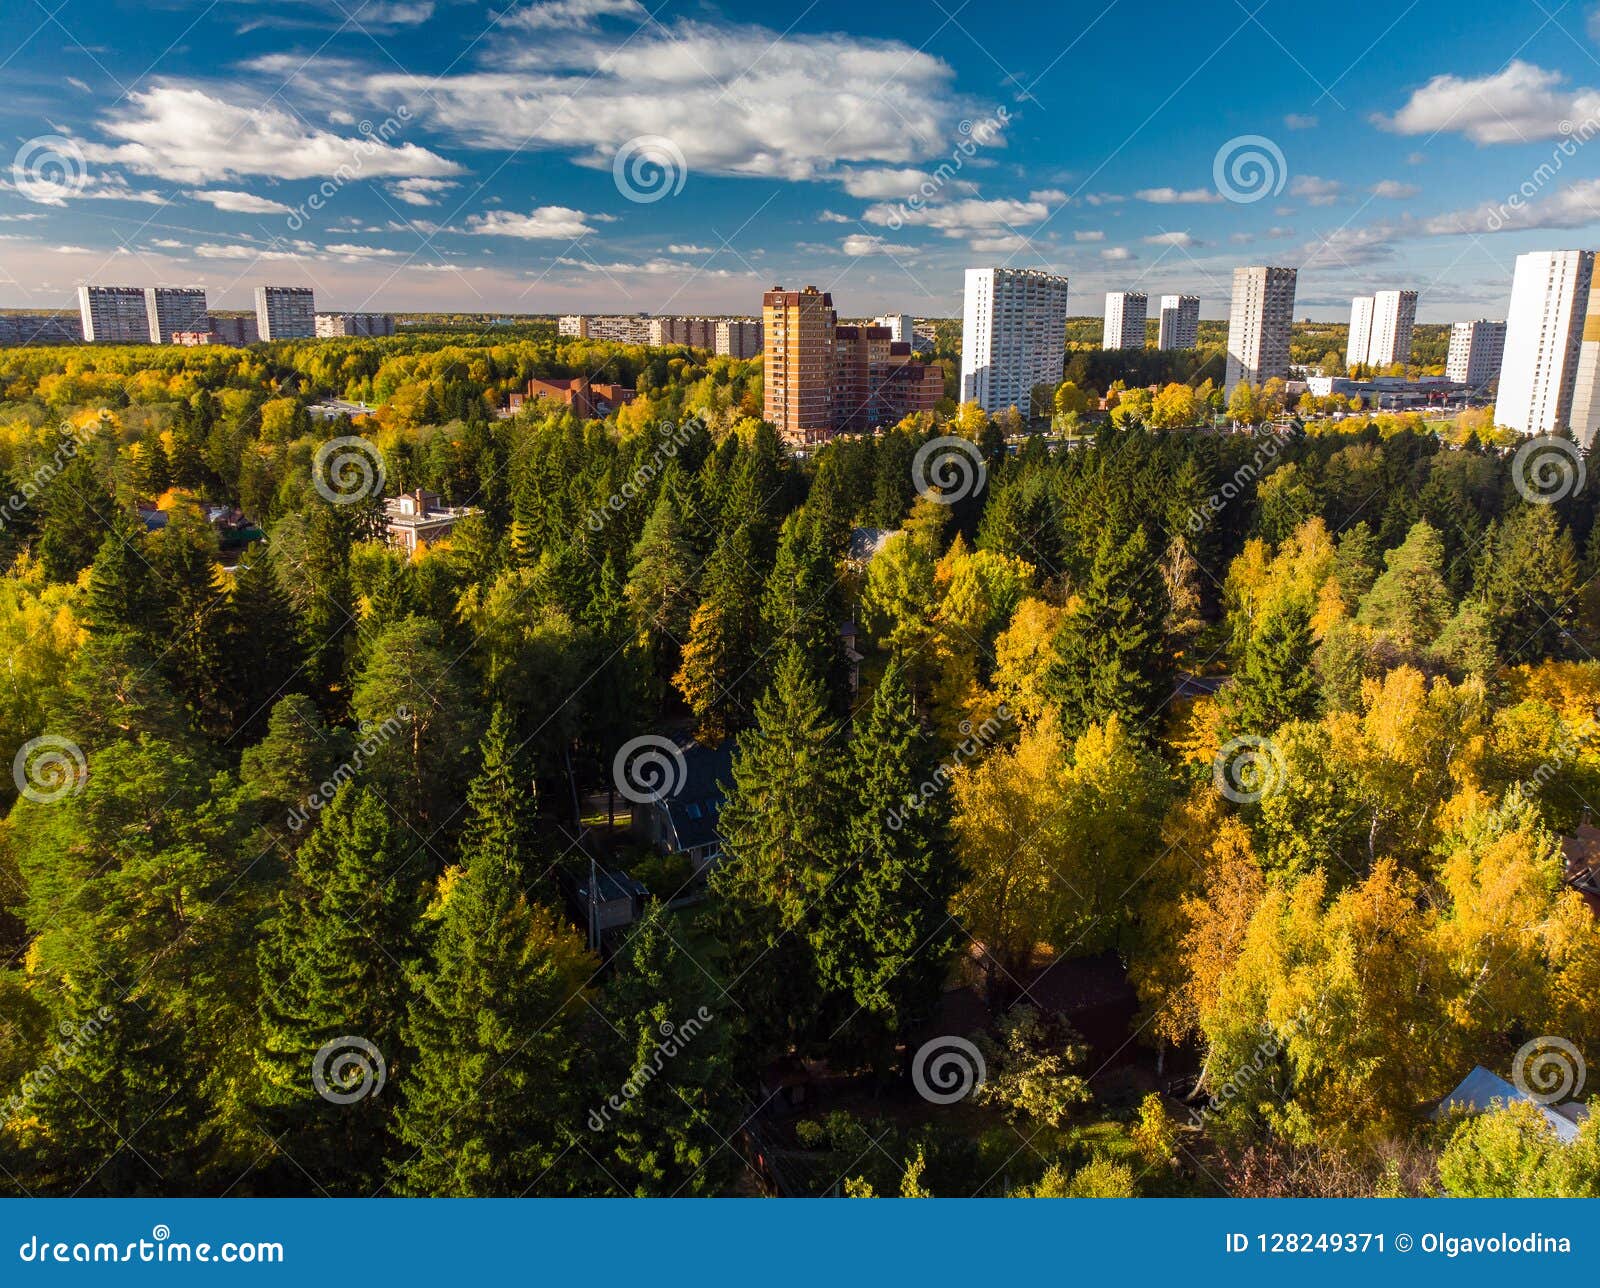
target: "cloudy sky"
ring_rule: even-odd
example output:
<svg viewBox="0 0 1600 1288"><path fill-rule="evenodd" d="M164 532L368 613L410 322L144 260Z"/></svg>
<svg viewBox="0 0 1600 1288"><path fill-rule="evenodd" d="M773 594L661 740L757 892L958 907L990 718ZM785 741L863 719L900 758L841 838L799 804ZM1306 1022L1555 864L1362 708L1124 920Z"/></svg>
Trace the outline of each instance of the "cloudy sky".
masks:
<svg viewBox="0 0 1600 1288"><path fill-rule="evenodd" d="M235 0L219 3L11 0L0 54L0 307L65 308L79 281L205 286L215 307L245 307L256 282L313 285L320 307L505 311L753 311L769 284L825 286L843 313L956 314L965 265L1044 266L1071 276L1074 312L1098 313L1106 289L1198 292L1206 317L1224 317L1230 269L1241 262L1300 266L1298 315L1346 318L1350 294L1391 286L1418 288L1423 321L1503 314L1517 252L1600 244L1600 6L1544 0L1315 5L1276 0L1021 2L927 0L717 5L633 0Z"/></svg>

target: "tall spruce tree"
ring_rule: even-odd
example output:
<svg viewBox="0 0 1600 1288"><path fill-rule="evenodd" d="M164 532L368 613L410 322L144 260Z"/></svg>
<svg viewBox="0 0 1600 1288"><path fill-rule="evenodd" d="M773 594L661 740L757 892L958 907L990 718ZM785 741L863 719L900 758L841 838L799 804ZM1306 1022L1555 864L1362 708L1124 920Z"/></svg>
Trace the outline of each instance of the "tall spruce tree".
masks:
<svg viewBox="0 0 1600 1288"><path fill-rule="evenodd" d="M418 897L427 863L373 788L347 783L318 816L315 830L299 850L290 887L281 898L258 953L262 1037L259 1058L259 1103L285 1156L278 1169L290 1182L300 1170L327 1193L371 1193L378 1184L396 1096L377 1087L375 1076L340 1086L339 1054L368 1042L365 1064L375 1071L379 1059L391 1075L405 1066L402 1026L410 987L409 971L416 952ZM319 1071L332 1096L315 1084Z"/></svg>
<svg viewBox="0 0 1600 1288"><path fill-rule="evenodd" d="M1079 610L1068 615L1058 634L1048 684L1061 713L1063 733L1075 739L1093 723L1104 723L1112 714L1121 718L1126 729L1147 740L1155 736L1151 723L1170 693L1172 668L1165 642L1164 628L1168 605L1159 565L1141 528L1121 538L1110 528L1101 535Z"/></svg>
<svg viewBox="0 0 1600 1288"><path fill-rule="evenodd" d="M656 900L632 929L603 1002L611 1028L606 1086L619 1088L616 1096L596 1106L588 1122L606 1149L600 1155L606 1175L637 1197L703 1196L725 1193L740 1165L736 1154L725 1145L738 1129L742 1117L732 1074L733 1024L717 984L675 938L664 903Z"/></svg>
<svg viewBox="0 0 1600 1288"><path fill-rule="evenodd" d="M850 872L829 890L829 917L815 948L824 975L853 998L875 1059L884 1067L895 1042L908 1036L931 1015L937 1005L949 964L956 929L947 909L959 882L958 862L948 834L948 809L933 744L918 718L899 663L892 661L876 688L869 711L860 719L848 753L848 820L844 837Z"/></svg>
<svg viewBox="0 0 1600 1288"><path fill-rule="evenodd" d="M1311 632L1309 605L1297 598L1289 597L1269 605L1255 625L1233 683L1225 691L1224 702L1229 728L1236 734L1269 735L1286 721L1312 718L1316 713L1318 686L1313 664L1316 645Z"/></svg>

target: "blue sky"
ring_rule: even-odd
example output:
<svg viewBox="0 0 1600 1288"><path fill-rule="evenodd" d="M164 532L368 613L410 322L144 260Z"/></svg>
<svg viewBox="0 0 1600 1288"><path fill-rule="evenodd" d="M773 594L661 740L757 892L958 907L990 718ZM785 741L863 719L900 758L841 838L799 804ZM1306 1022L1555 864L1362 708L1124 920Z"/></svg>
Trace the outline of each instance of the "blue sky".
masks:
<svg viewBox="0 0 1600 1288"><path fill-rule="evenodd" d="M1247 262L1301 267L1297 315L1344 319L1350 295L1388 287L1418 288L1420 320L1503 315L1516 253L1600 241L1600 5L1540 0L1319 5L1273 1L1057 4L914 0L904 3L644 4L639 0L272 0L218 4L11 0L0 58L0 306L66 307L79 281L205 286L215 307L245 307L256 282L312 285L320 307L518 311L752 312L771 283L831 288L841 313L957 314L963 266L1045 266L1072 278L1073 312L1098 313L1106 289L1199 293L1204 317L1224 317L1231 266Z"/></svg>

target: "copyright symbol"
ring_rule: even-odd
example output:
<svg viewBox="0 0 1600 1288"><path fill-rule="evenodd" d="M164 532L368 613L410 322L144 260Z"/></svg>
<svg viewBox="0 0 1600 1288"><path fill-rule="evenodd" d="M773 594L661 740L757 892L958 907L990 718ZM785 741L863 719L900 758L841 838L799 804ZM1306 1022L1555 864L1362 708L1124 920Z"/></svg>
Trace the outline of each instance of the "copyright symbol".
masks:
<svg viewBox="0 0 1600 1288"><path fill-rule="evenodd" d="M1403 1233L1396 1236L1395 1241L1395 1246L1398 1251L1403 1252L1407 1252L1411 1250L1413 1243L1412 1235Z"/></svg>

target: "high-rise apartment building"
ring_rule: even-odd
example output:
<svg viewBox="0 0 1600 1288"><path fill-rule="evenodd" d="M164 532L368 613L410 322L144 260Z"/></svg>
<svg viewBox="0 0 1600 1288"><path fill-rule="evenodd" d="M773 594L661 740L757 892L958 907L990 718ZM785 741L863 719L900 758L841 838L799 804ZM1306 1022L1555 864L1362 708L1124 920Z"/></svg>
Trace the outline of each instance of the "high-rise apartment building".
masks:
<svg viewBox="0 0 1600 1288"><path fill-rule="evenodd" d="M1526 434L1545 434L1570 425L1575 384L1594 265L1594 251L1533 251L1517 258L1495 409L1494 422Z"/></svg>
<svg viewBox="0 0 1600 1288"><path fill-rule="evenodd" d="M1241 380L1257 386L1272 378L1288 378L1290 334L1298 270L1289 267L1251 266L1234 269L1228 339L1225 387L1230 393Z"/></svg>
<svg viewBox="0 0 1600 1288"><path fill-rule="evenodd" d="M762 350L762 323L751 320L725 320L717 323L714 344L717 355L745 359L755 358Z"/></svg>
<svg viewBox="0 0 1600 1288"><path fill-rule="evenodd" d="M1506 332L1506 322L1482 319L1455 323L1452 327L1446 365L1446 376L1450 380L1481 388L1498 376L1503 356Z"/></svg>
<svg viewBox="0 0 1600 1288"><path fill-rule="evenodd" d="M205 291L198 288L147 287L145 292L148 338L152 343L171 344L175 332L192 332L210 330Z"/></svg>
<svg viewBox="0 0 1600 1288"><path fill-rule="evenodd" d="M1064 369L1068 279L1064 276L1026 269L992 268L965 270L960 400L975 402L987 413L997 414L1014 405L1026 414L1035 385L1058 385Z"/></svg>
<svg viewBox="0 0 1600 1288"><path fill-rule="evenodd" d="M1108 350L1139 349L1144 348L1148 299L1146 293L1123 291L1106 293L1102 349Z"/></svg>
<svg viewBox="0 0 1600 1288"><path fill-rule="evenodd" d="M1600 428L1600 314L1592 314L1585 320L1575 382L1570 426L1577 441L1586 449L1591 446Z"/></svg>
<svg viewBox="0 0 1600 1288"><path fill-rule="evenodd" d="M395 332L395 323L393 314L373 313L317 313L315 317L315 331L317 336L323 338L340 338L364 336L393 336Z"/></svg>
<svg viewBox="0 0 1600 1288"><path fill-rule="evenodd" d="M870 325L888 329L893 342L910 344L915 340L914 317L909 314L894 314L876 317Z"/></svg>
<svg viewBox="0 0 1600 1288"><path fill-rule="evenodd" d="M944 393L943 370L914 360L911 343L892 340L892 328L876 326L837 326L834 338L834 428L841 432L866 432L880 426L894 424L916 412L932 412Z"/></svg>
<svg viewBox="0 0 1600 1288"><path fill-rule="evenodd" d="M1409 364L1410 360L1418 294L1415 290L1386 290L1375 293L1372 304L1371 334L1366 363L1377 371L1394 364Z"/></svg>
<svg viewBox="0 0 1600 1288"><path fill-rule="evenodd" d="M1199 298L1195 295L1169 295L1161 296L1158 326L1158 350L1192 350L1198 346Z"/></svg>
<svg viewBox="0 0 1600 1288"><path fill-rule="evenodd" d="M138 287L99 286L81 285L78 289L83 338L87 341L101 343L148 343L152 339L145 289Z"/></svg>
<svg viewBox="0 0 1600 1288"><path fill-rule="evenodd" d="M714 348L717 324L714 319L699 317L664 317L652 319L648 325L648 343L655 347L678 345L710 350Z"/></svg>
<svg viewBox="0 0 1600 1288"><path fill-rule="evenodd" d="M799 446L824 441L834 430L834 337L836 318L831 295L809 285L799 292L772 288L763 295L764 415L786 441Z"/></svg>
<svg viewBox="0 0 1600 1288"><path fill-rule="evenodd" d="M558 318L558 335L562 337L575 338L588 338L588 319L581 315L563 315Z"/></svg>
<svg viewBox="0 0 1600 1288"><path fill-rule="evenodd" d="M1353 298L1347 341L1346 368L1362 366L1367 363L1371 345L1374 310L1374 299L1371 295Z"/></svg>
<svg viewBox="0 0 1600 1288"><path fill-rule="evenodd" d="M316 330L313 294L312 288L257 286L255 292L257 323L260 339L267 342L290 339L315 337Z"/></svg>
<svg viewBox="0 0 1600 1288"><path fill-rule="evenodd" d="M84 338L81 318L78 314L56 313L16 313L12 314L0 314L0 347L76 343L81 343Z"/></svg>

